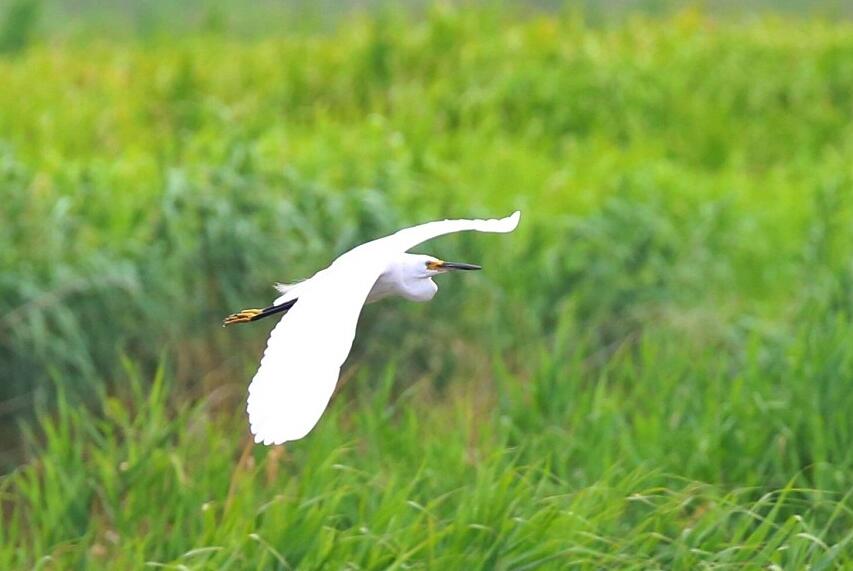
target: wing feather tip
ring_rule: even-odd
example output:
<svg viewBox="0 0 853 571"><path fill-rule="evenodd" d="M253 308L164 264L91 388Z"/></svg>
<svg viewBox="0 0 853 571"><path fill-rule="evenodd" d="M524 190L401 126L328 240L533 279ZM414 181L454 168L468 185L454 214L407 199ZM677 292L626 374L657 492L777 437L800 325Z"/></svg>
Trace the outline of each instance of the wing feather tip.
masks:
<svg viewBox="0 0 853 571"><path fill-rule="evenodd" d="M302 438L306 434L296 435L291 433L286 435L281 430L277 430L266 424L259 421L253 421L250 417L250 431L256 444L262 444L266 446L273 445L279 445Z"/></svg>
<svg viewBox="0 0 853 571"><path fill-rule="evenodd" d="M510 232L516 229L519 223L521 214L520 210L516 210L509 216L502 220L507 223L505 227L507 232Z"/></svg>
<svg viewBox="0 0 853 571"><path fill-rule="evenodd" d="M254 442L257 444L262 444L266 446L275 445L281 445L289 441L289 439L285 437L276 437L268 435L264 435L260 433L254 434Z"/></svg>

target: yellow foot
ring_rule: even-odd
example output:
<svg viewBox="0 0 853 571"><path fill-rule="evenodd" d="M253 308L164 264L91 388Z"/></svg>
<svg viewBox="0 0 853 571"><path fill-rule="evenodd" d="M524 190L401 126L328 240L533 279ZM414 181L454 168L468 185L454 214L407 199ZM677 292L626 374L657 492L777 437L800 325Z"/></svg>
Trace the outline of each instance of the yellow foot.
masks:
<svg viewBox="0 0 853 571"><path fill-rule="evenodd" d="M232 314L226 317L223 321L223 326L225 326L237 323L244 323L252 321L252 319L262 313L262 309L246 309L236 313Z"/></svg>

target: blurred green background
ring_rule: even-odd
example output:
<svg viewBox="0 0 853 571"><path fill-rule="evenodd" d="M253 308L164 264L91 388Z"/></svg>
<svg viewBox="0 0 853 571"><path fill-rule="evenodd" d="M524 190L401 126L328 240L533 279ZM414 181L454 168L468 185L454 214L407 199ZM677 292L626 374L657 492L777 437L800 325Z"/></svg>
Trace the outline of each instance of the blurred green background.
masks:
<svg viewBox="0 0 853 571"><path fill-rule="evenodd" d="M11 0L0 6L0 474L0 569L249 569L332 568L546 569L849 568L853 563L853 27L844 2L613 2L445 3L115 2ZM251 447L244 410L246 390L272 323L222 329L220 319L232 310L269 304L273 282L303 278L362 241L435 218L500 216L522 209L521 227L511 236L461 235L437 239L415 251L483 264L482 274L446 277L430 305L390 300L365 309L338 394L315 430L302 441L275 448Z"/></svg>

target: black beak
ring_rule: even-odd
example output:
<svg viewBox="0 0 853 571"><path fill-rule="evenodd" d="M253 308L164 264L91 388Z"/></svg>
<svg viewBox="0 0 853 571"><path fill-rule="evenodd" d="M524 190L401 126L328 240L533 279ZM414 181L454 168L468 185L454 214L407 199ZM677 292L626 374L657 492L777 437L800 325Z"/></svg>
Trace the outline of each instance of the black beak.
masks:
<svg viewBox="0 0 853 571"><path fill-rule="evenodd" d="M478 265L464 263L450 262L442 262L439 266L440 269L451 270L480 270L483 268Z"/></svg>

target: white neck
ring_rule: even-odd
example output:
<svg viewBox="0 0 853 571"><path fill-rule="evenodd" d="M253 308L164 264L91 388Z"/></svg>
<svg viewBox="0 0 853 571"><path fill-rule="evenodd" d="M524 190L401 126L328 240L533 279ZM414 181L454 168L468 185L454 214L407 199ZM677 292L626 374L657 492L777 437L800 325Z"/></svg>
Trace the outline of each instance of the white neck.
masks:
<svg viewBox="0 0 853 571"><path fill-rule="evenodd" d="M378 278L367 298L366 303L372 303L389 296L396 295L411 301L423 302L430 301L434 296L438 288L426 269L426 256L412 254L402 254L389 264L387 268Z"/></svg>

